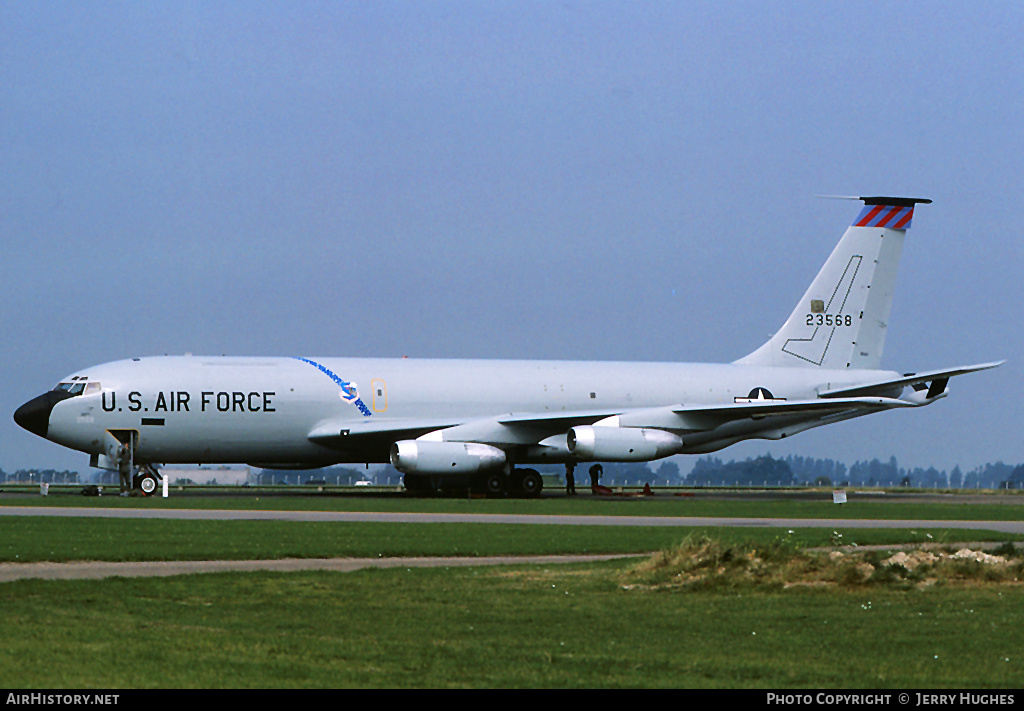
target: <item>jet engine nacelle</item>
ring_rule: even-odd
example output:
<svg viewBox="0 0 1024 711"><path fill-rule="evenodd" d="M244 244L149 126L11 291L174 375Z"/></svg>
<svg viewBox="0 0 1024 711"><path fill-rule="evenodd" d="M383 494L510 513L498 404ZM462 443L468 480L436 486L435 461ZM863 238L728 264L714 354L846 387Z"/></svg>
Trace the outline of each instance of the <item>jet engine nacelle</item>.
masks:
<svg viewBox="0 0 1024 711"><path fill-rule="evenodd" d="M658 429L627 427L597 426L578 426L570 429L567 435L567 448L577 459L584 461L598 461L621 462L649 461L678 453L683 447L682 438L670 432Z"/></svg>
<svg viewBox="0 0 1024 711"><path fill-rule="evenodd" d="M406 474L428 474L432 475L455 474L469 474L502 467L506 462L505 453L499 449L482 443L411 440L404 440L393 443L390 453L390 460L395 469Z"/></svg>

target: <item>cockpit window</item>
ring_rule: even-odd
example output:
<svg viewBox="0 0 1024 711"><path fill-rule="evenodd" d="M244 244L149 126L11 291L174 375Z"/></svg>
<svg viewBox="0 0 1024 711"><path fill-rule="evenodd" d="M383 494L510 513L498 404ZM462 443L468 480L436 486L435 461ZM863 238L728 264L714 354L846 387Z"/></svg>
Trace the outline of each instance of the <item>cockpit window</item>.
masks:
<svg viewBox="0 0 1024 711"><path fill-rule="evenodd" d="M71 396L76 396L85 393L92 394L100 391L101 387L99 382L87 382L87 378L83 376L81 377L76 376L69 382L60 382L54 389L54 391L62 391L66 392Z"/></svg>

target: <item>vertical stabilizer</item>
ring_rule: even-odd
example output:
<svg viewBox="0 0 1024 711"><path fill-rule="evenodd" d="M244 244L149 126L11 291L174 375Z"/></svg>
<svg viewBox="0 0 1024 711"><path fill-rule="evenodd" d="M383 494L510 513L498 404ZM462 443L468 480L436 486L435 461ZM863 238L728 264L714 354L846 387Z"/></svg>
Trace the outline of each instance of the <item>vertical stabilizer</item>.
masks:
<svg viewBox="0 0 1024 711"><path fill-rule="evenodd" d="M753 353L739 360L736 364L765 366L876 369L880 367L900 256L906 231L910 226L916 203L931 203L928 199L889 197L862 197L865 206L842 238L782 328L766 343Z"/></svg>

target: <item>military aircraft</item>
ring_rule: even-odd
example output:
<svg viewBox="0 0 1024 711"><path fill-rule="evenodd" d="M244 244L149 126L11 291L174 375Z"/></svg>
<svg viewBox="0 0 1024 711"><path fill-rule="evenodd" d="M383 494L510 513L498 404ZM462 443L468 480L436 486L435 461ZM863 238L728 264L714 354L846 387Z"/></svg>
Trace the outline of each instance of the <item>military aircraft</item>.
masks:
<svg viewBox="0 0 1024 711"><path fill-rule="evenodd" d="M63 378L55 388L19 407L13 418L31 433L90 455L90 466L122 472L122 482L149 495L159 486L159 465L175 463L242 463L269 468L313 468L341 463L388 462L404 474L408 490L436 489L460 477L491 494L539 495L542 477L525 464L648 461L683 453L708 453L751 438L778 440L812 428L887 410L926 406L946 396L950 377L998 366L1001 361L909 374L880 369L899 259L915 206L930 199L861 196L863 207L780 330L758 349L730 364L631 362L176 356L133 358L86 368Z"/></svg>

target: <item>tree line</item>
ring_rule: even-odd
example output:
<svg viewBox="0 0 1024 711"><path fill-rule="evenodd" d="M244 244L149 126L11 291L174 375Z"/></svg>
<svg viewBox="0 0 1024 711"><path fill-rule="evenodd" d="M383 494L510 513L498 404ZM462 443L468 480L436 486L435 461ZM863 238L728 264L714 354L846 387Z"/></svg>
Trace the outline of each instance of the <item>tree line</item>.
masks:
<svg viewBox="0 0 1024 711"><path fill-rule="evenodd" d="M1013 465L1000 462L985 464L965 472L958 465L947 471L930 467L903 468L894 456L885 461L875 458L850 465L830 459L789 455L780 459L764 455L741 460L727 460L707 455L697 459L691 471L684 476L674 460L665 460L652 468L643 463L603 464L604 472L599 483L609 486L636 486L645 484L669 486L837 486L992 489L1024 489L1024 464ZM588 465L579 465L575 471L576 484L589 485ZM564 467L551 465L537 468L545 474L558 476L564 482Z"/></svg>
<svg viewBox="0 0 1024 711"><path fill-rule="evenodd" d="M770 455L728 462L712 457L700 457L686 479L686 484L693 486L765 486L799 486L803 485L837 486L993 489L1024 489L1024 464L1013 465L1000 462L984 464L966 472L956 465L949 471L928 467L902 468L894 456L885 461L876 458L868 461L858 461L848 467L844 463L829 459L820 459L790 455L782 459L773 459Z"/></svg>

